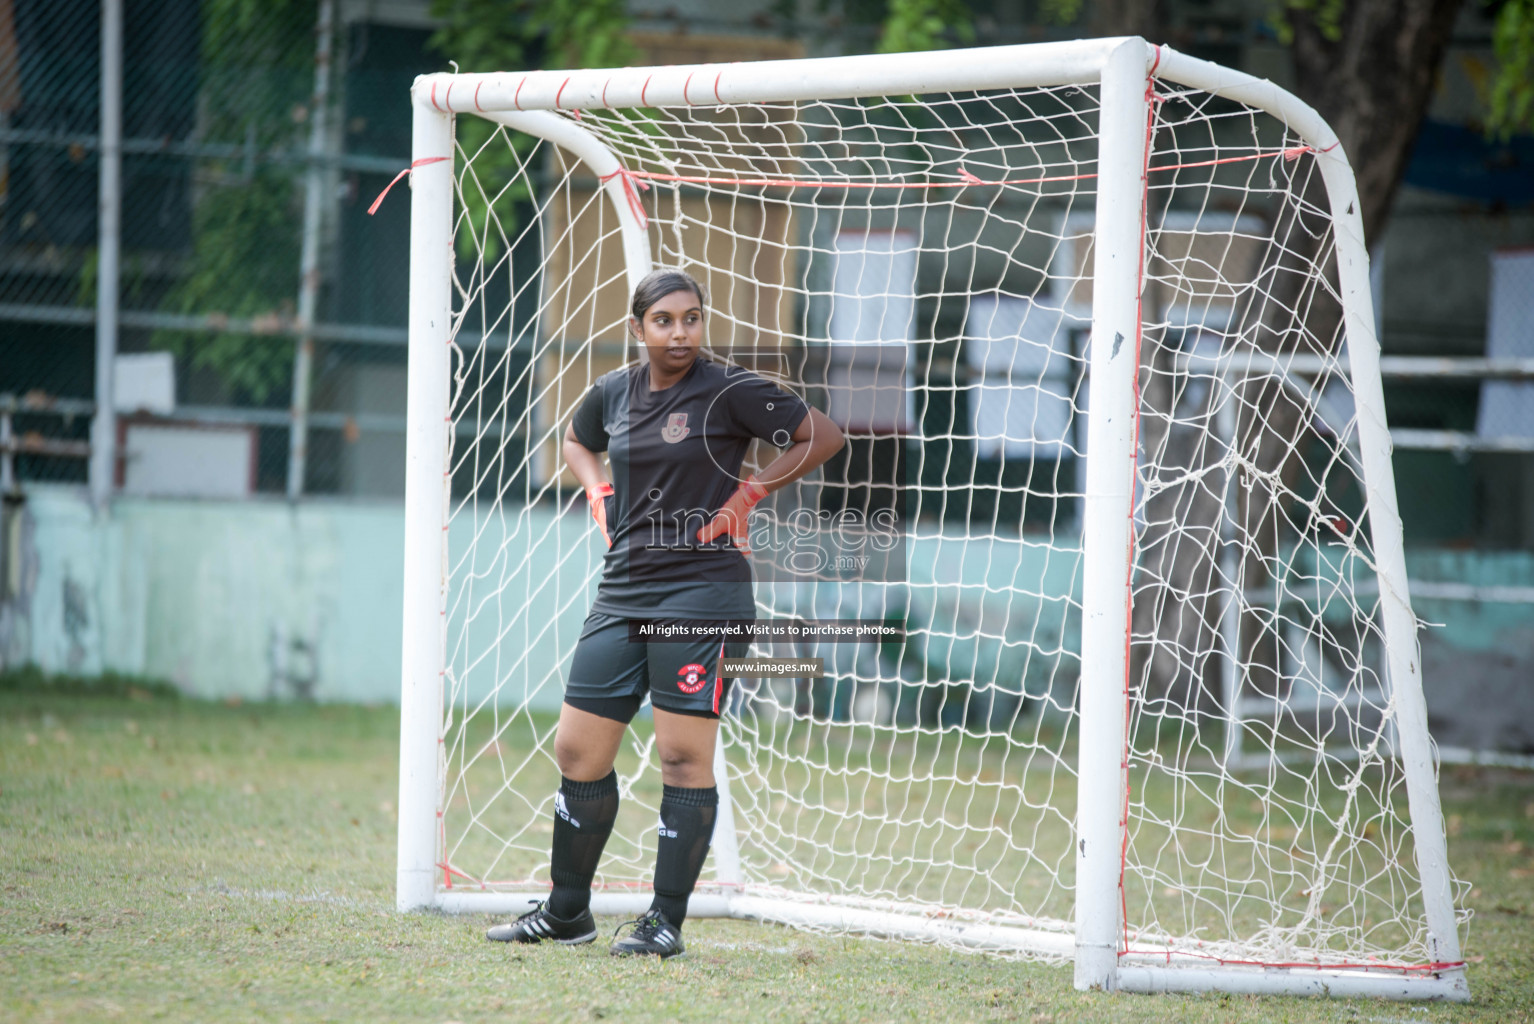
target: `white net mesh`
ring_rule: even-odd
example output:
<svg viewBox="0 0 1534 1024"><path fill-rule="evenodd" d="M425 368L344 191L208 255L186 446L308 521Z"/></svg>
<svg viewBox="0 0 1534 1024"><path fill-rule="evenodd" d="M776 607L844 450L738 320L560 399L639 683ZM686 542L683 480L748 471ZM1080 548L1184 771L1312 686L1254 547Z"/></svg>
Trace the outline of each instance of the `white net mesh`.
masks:
<svg viewBox="0 0 1534 1024"><path fill-rule="evenodd" d="M626 203L644 221L655 262L689 269L711 292L707 343L719 357L775 372L838 421L850 439L843 453L766 508L779 524L793 507L865 523L882 508L899 521L901 545L883 560L821 559L815 572L791 572L792 544L754 541L763 620L888 619L904 624L904 642L758 647L825 659L824 679L741 681L723 720L745 890L1071 934L1083 502L1098 114L1096 90L1071 87L833 102L583 112L573 116L617 156ZM1130 704L1128 839L1124 855L1125 951L1273 963L1420 965L1429 959L1393 723L1350 387L1333 275L1334 247L1312 153L1267 113L1159 84L1153 107L1143 290ZM555 723L565 669L594 589L603 550L556 450L574 404L598 375L634 355L624 340L627 297L619 219L596 174L547 143L460 116L446 671L441 882L456 892L547 887ZM648 886L660 781L649 729L640 720L618 763L623 809L597 881L608 890ZM1064 946L1019 940L1038 955Z"/></svg>

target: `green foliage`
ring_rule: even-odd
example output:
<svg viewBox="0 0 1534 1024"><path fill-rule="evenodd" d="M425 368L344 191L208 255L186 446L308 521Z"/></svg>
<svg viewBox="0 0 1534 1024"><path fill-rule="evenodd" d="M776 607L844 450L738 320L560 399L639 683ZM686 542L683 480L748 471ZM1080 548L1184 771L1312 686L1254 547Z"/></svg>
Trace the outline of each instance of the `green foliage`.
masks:
<svg viewBox="0 0 1534 1024"><path fill-rule="evenodd" d="M1486 99L1488 135L1505 140L1514 134L1534 131L1534 0L1482 0L1486 5L1496 7L1492 36L1496 67ZM1294 39L1293 14L1301 13L1313 21L1323 38L1334 43L1342 40L1343 16L1347 0L1275 0L1268 19L1283 44L1292 46ZM1057 0L1062 3L1077 3L1081 0Z"/></svg>
<svg viewBox="0 0 1534 1024"><path fill-rule="evenodd" d="M1323 38L1331 42L1338 42L1342 36L1342 14L1347 0L1283 0L1270 11L1269 20L1283 45L1292 45L1294 38L1294 27L1291 18L1292 13L1301 13L1315 23Z"/></svg>
<svg viewBox="0 0 1534 1024"><path fill-rule="evenodd" d="M192 271L167 298L166 311L258 320L292 316L297 288L301 240L295 226L300 210L293 172L286 167L266 167L240 188L211 188L195 208ZM225 331L193 334L163 330L155 333L152 344L185 359L192 368L214 370L235 395L262 404L287 385L291 372L293 348L270 337Z"/></svg>
<svg viewBox="0 0 1534 1024"><path fill-rule="evenodd" d="M537 62L544 68L614 67L633 63L638 54L626 35L629 23L624 0L585 0L579 4L558 0L529 0L511 7L501 0L432 0L431 11L442 23L427 45L465 72L515 71ZM488 228L492 217L488 196L500 198L493 215L508 236L516 230L516 204L531 198L527 179L516 173L532 147L532 139L515 132L500 132L492 123L479 118L459 118L457 126L459 149L473 160L473 180L466 180L462 195L467 220L481 237L476 241L469 231L458 233L458 252L463 259L493 259L500 254L500 238Z"/></svg>
<svg viewBox="0 0 1534 1024"><path fill-rule="evenodd" d="M510 6L502 0L432 0L431 13L442 22L427 44L465 72L491 72L523 69L536 59L546 68L613 67L632 62L638 54L626 36L629 23L624 0L587 0L579 4L555 0L529 0Z"/></svg>
<svg viewBox="0 0 1534 1024"><path fill-rule="evenodd" d="M464 72L490 72L524 68L529 57L529 46L536 48L537 39L529 30L526 12L520 8L510 8L499 0L432 0L431 13L441 24L428 41L428 47L452 61Z"/></svg>
<svg viewBox="0 0 1534 1024"><path fill-rule="evenodd" d="M880 54L926 51L947 47L954 41L970 44L975 40L974 26L966 0L888 0L877 50ZM863 100L866 112L863 116L872 122L891 129L909 128L913 119L930 128L939 123L930 110L919 106L903 107L875 99ZM900 146L891 136L886 143L893 147ZM916 98L907 96L902 102L914 104ZM915 143L914 135L909 141Z"/></svg>
<svg viewBox="0 0 1534 1024"><path fill-rule="evenodd" d="M1534 132L1534 0L1505 0L1497 12L1492 37L1497 66L1488 97L1487 133L1504 140L1516 133Z"/></svg>
<svg viewBox="0 0 1534 1024"><path fill-rule="evenodd" d="M1038 9L1040 20L1047 24L1064 26L1075 23L1081 15L1084 5L1084 0L1040 0Z"/></svg>
<svg viewBox="0 0 1534 1024"><path fill-rule="evenodd" d="M314 80L314 33L317 20L316 0L203 0L199 109L201 141L239 146L243 155L226 160L205 160L197 165L191 269L161 303L166 312L275 321L292 313L299 287L303 165L269 160L271 152L290 152L304 147ZM264 403L288 384L293 346L268 336L222 332L211 334L159 330L150 339L154 347L174 352L193 368L212 370L229 390L231 399Z"/></svg>
<svg viewBox="0 0 1534 1024"><path fill-rule="evenodd" d="M624 0L584 0L580 3L570 3L566 0L543 0L530 6L529 25L533 30L545 34L546 67L606 67L623 66L637 59L637 52L627 37L628 17Z"/></svg>
<svg viewBox="0 0 1534 1024"><path fill-rule="evenodd" d="M100 255L99 248L92 247L86 251L78 277L74 305L80 307L92 307L97 302Z"/></svg>
<svg viewBox="0 0 1534 1024"><path fill-rule="evenodd" d="M317 19L313 0L204 0L203 12L207 25L222 30L242 34L247 34L262 30L273 12L292 12L301 13L306 24L312 26Z"/></svg>
<svg viewBox="0 0 1534 1024"><path fill-rule="evenodd" d="M888 9L878 46L878 53L893 53L933 50L949 45L952 39L968 45L975 41L975 31L968 4L961 0L889 0Z"/></svg>

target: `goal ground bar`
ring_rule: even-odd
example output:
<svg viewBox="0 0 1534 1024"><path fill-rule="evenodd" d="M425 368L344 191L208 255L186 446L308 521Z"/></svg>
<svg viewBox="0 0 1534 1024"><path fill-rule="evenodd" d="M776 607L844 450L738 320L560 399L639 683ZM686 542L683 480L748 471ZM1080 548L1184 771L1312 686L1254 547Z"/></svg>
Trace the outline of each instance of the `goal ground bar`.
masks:
<svg viewBox="0 0 1534 1024"><path fill-rule="evenodd" d="M1145 994L1182 992L1187 993L1220 991L1239 995L1297 995L1331 997L1361 997L1419 1001L1469 1001L1469 992L1462 966L1438 975L1418 976L1392 972L1360 970L1310 970L1304 969L1144 967L1121 965L1115 975L1116 990Z"/></svg>
<svg viewBox="0 0 1534 1024"><path fill-rule="evenodd" d="M694 892L688 903L689 918L729 918L787 925L815 930L859 933L870 936L936 942L980 951L1025 952L1068 959L1075 951L1075 940L1064 921L1057 930L993 924L966 920L960 916L896 912L739 893L717 892ZM547 889L524 892L471 892L438 894L436 906L447 913L525 913L531 901L547 898ZM652 898L648 891L618 893L597 892L592 894L591 909L595 915L637 915L649 909Z"/></svg>
<svg viewBox="0 0 1534 1024"><path fill-rule="evenodd" d="M851 932L883 938L941 942L978 951L1023 952L1069 959L1075 952L1075 941L1070 932L969 922L957 918L899 913L733 893L696 892L689 901L690 918L733 918L837 932ZM1138 965L1134 961L1149 959L1148 953L1124 956L1114 975L1113 989L1141 994L1218 991L1236 994L1364 997L1420 1001L1468 1001L1463 967L1432 975L1420 975L1388 970L1277 968L1223 966L1219 968ZM531 902L547 897L547 889L523 892L468 892L439 894L436 906L444 912L506 914L525 912ZM625 893L593 893L591 909L597 915L637 916L651 907L651 894L637 891Z"/></svg>

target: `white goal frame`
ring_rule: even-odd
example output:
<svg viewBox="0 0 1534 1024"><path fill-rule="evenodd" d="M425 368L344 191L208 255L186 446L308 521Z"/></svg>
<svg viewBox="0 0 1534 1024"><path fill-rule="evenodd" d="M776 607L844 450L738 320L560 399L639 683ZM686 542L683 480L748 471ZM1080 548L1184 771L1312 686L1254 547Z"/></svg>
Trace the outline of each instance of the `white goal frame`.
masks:
<svg viewBox="0 0 1534 1024"><path fill-rule="evenodd" d="M1279 117L1314 150L1331 207L1349 368L1358 406L1357 433L1380 584L1381 614L1426 920L1435 973L1307 968L1171 967L1121 954L1121 853L1125 835L1127 644L1082 642L1074 940L1040 933L1044 951L1074 959L1076 987L1144 992L1205 990L1468 1000L1448 863L1393 481L1368 269L1355 180L1335 135L1311 107L1266 81L1130 37L967 50L721 65L423 76L414 83L402 676L397 908L493 912L524 909L526 896L500 893L439 894L447 552L444 525L450 507L448 450L454 201L453 115L467 112L546 138L586 163L603 185L620 225L630 287L652 267L648 238L630 208L616 157L575 121L550 113L613 106L679 106L916 94L1006 87L1095 86L1102 92L1089 361L1094 409L1133 408L1138 346L1115 343L1140 336L1139 273L1144 250L1147 83L1150 75L1252 105ZM1135 443L1132 416L1092 415L1088 424L1084 525L1083 637L1127 637L1130 620ZM1017 948L1019 930L733 892L728 885L693 898L690 915L748 918L948 941L978 948ZM721 771L721 812L713 856L726 882L735 854L727 783ZM596 895L597 913L627 912L648 906L648 895Z"/></svg>

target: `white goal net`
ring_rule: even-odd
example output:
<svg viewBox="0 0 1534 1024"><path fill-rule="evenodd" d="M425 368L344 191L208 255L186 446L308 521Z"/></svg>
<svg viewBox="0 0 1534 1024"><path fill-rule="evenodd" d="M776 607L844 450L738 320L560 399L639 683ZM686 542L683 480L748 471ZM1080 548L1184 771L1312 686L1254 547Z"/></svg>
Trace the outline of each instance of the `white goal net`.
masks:
<svg viewBox="0 0 1534 1024"><path fill-rule="evenodd" d="M417 119L455 113L451 152L417 151L416 203L429 172L452 199L427 258L450 289L450 317L422 360L441 360L446 416L411 416L442 472L409 541L441 582L438 624L415 641L439 670L428 722L412 726L408 613L406 734L431 735L432 780L403 767L401 851L430 849L431 904L503 911L546 891L556 769L551 748L564 677L605 551L557 449L574 405L598 375L639 356L624 327L633 275L657 264L685 268L710 292L706 344L714 358L773 374L839 422L849 444L821 470L763 504L753 535L760 621L807 628L799 639L757 643L755 654L822 659L823 677L739 680L722 718L726 812L694 906L715 911L1071 960L1082 940L1087 817L1095 811L1118 838L1105 905L1122 988L1136 964L1239 973L1257 967L1458 986L1461 884L1447 870L1387 456L1370 318L1358 308L1356 216L1327 192L1328 145L1230 72L1227 88L1182 84L1198 64L1150 47L1120 157L1104 147L1109 113L1097 73L1029 71L1028 84L892 85L878 96L829 73L821 96L747 100L752 66L429 78L416 84ZM661 779L649 729L641 718L618 762L622 810L597 878L598 908L647 904ZM1118 188L1134 246L1106 252L1107 188ZM854 620L886 623L881 639L817 639L810 626ZM1125 516L1093 518L1097 480L1117 480ZM1095 658L1107 659L1106 717L1085 712ZM407 825L406 786L430 793L431 814ZM1104 368L1123 351L1131 364L1115 391ZM1120 436L1118 452L1088 450L1088 424L1094 438ZM1091 573L1118 596L1093 608Z"/></svg>

